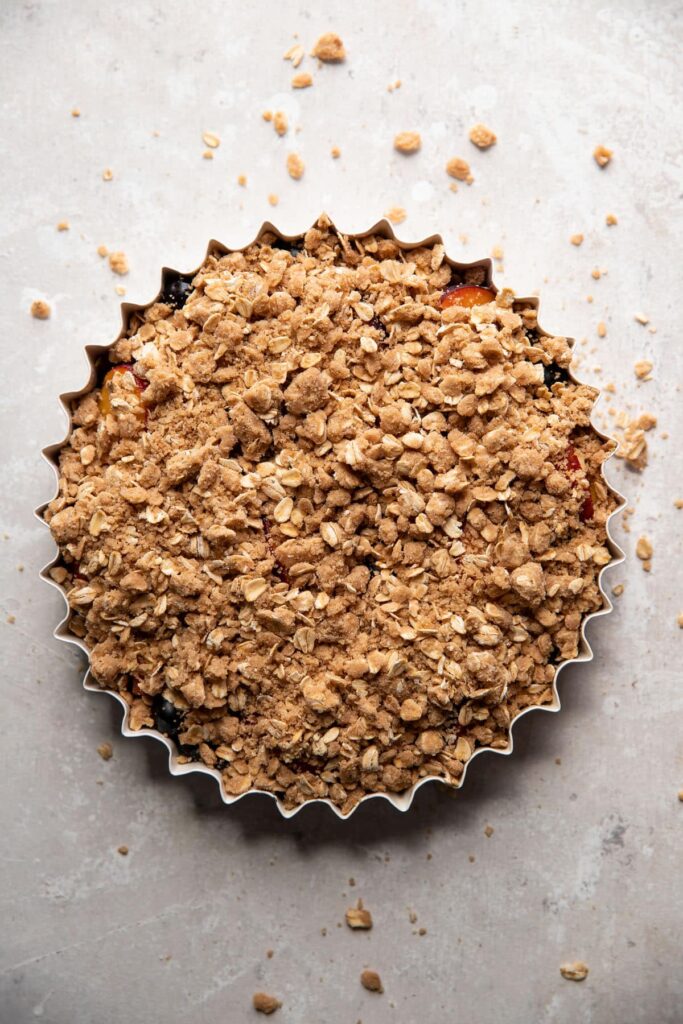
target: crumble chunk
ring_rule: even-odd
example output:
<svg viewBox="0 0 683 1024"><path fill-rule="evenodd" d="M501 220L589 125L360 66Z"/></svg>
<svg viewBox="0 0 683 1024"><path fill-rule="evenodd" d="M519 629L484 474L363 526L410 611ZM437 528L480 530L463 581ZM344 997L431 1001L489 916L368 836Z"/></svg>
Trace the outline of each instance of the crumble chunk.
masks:
<svg viewBox="0 0 683 1024"><path fill-rule="evenodd" d="M489 148L497 142L497 137L493 131L483 124L479 123L472 127L469 133L470 141L476 146L481 149L485 149Z"/></svg>
<svg viewBox="0 0 683 1024"><path fill-rule="evenodd" d="M421 135L416 131L404 131L397 134L394 139L394 148L399 152L403 154L411 154L417 152L421 147Z"/></svg>
<svg viewBox="0 0 683 1024"><path fill-rule="evenodd" d="M324 62L330 62L334 63L344 61L346 57L346 51L342 40L339 35L333 32L328 32L321 35L315 44L311 54Z"/></svg>
<svg viewBox="0 0 683 1024"><path fill-rule="evenodd" d="M179 761L203 763L219 772L226 793L268 790L289 806L327 797L347 813L367 792L402 792L427 775L457 786L466 762L480 746L508 747L510 722L526 707L552 702L556 664L577 654L582 618L604 605L597 576L610 559L605 524L616 504L599 471L610 449L589 427L596 390L569 380L570 344L539 329L534 307L487 286L483 268L454 269L439 243L407 250L382 237L345 238L323 217L294 244L267 235L241 252L210 255L191 281L173 281L157 301L132 315L125 333L102 357L94 390L74 400L72 431L59 456L60 486L45 515L61 553L52 575L65 588L71 609L70 629L91 649L92 677L127 701L131 729L155 728L174 741Z"/></svg>

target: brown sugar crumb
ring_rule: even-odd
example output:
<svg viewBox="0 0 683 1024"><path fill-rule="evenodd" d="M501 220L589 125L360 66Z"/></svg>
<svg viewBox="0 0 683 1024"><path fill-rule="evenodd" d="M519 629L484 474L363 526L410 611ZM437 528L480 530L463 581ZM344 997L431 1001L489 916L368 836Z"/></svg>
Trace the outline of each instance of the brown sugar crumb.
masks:
<svg viewBox="0 0 683 1024"><path fill-rule="evenodd" d="M471 174L470 167L467 161L459 157L452 157L446 165L446 172L451 177L461 181L466 181L469 185L475 180Z"/></svg>
<svg viewBox="0 0 683 1024"><path fill-rule="evenodd" d="M57 230L60 232L68 231L70 229L70 225L67 220L63 220L57 223Z"/></svg>
<svg viewBox="0 0 683 1024"><path fill-rule="evenodd" d="M262 113L262 119L267 122L268 122L272 121L273 117L273 115L271 111L267 110Z"/></svg>
<svg viewBox="0 0 683 1024"><path fill-rule="evenodd" d="M494 829L491 825L487 825L484 830L484 833L487 838L490 838L494 833Z"/></svg>
<svg viewBox="0 0 683 1024"><path fill-rule="evenodd" d="M373 923L370 911L364 908L361 900L359 900L356 908L348 908L345 914L346 923L352 929L368 930L372 928Z"/></svg>
<svg viewBox="0 0 683 1024"><path fill-rule="evenodd" d="M267 198L269 205L274 206L278 205L279 197L275 193L270 193Z"/></svg>
<svg viewBox="0 0 683 1024"><path fill-rule="evenodd" d="M273 118L273 126L277 134L281 137L285 135L288 129L288 120L283 111L276 111Z"/></svg>
<svg viewBox="0 0 683 1024"><path fill-rule="evenodd" d="M97 747L97 752L102 759L106 761L110 760L113 755L113 749L111 744L107 742L104 742Z"/></svg>
<svg viewBox="0 0 683 1024"><path fill-rule="evenodd" d="M427 775L457 787L467 762L480 747L506 748L511 722L523 709L552 702L555 662L576 656L584 617L604 606L598 576L610 559L605 524L616 504L600 473L610 448L589 426L596 390L567 378L546 386L544 367L568 367L573 353L565 337L540 333L535 306L506 290L479 306L441 305L455 274L439 242L404 251L391 237L366 236L360 247L323 218L286 249L269 233L240 252L212 253L196 273L181 308L157 302L139 310L108 354L111 370L73 404L74 431L59 453L60 489L45 513L61 555L55 567L71 608L71 628L91 652L93 679L126 700L131 730L154 729L171 706L183 758L215 768L231 797L262 788L292 808L314 798L329 799L346 814L369 792L403 793ZM473 267L467 281L483 287L485 271Z"/></svg>
<svg viewBox="0 0 683 1024"><path fill-rule="evenodd" d="M303 60L305 56L305 51L303 46L299 44L295 44L287 50L283 55L283 59L291 61L293 67L297 68Z"/></svg>
<svg viewBox="0 0 683 1024"><path fill-rule="evenodd" d="M560 966L560 973L565 979L578 982L583 980L588 976L589 970L588 966L580 960L572 963L567 963Z"/></svg>
<svg viewBox="0 0 683 1024"><path fill-rule="evenodd" d="M256 992L252 998L252 1004L254 1009L258 1012L269 1015L278 1010L282 1004L275 996L262 992Z"/></svg>
<svg viewBox="0 0 683 1024"><path fill-rule="evenodd" d="M614 214L608 213L606 216L606 226L614 226L618 224L618 219Z"/></svg>
<svg viewBox="0 0 683 1024"><path fill-rule="evenodd" d="M380 993L384 992L380 976L376 971L369 969L362 970L360 977L361 985L367 990L373 992Z"/></svg>
<svg viewBox="0 0 683 1024"><path fill-rule="evenodd" d="M600 321L597 325L597 333L598 337L603 338L607 335L607 328L604 322Z"/></svg>
<svg viewBox="0 0 683 1024"><path fill-rule="evenodd" d="M570 235L570 243L575 246L579 246L583 243L584 239L584 235L580 233Z"/></svg>
<svg viewBox="0 0 683 1024"><path fill-rule="evenodd" d="M497 141L497 137L494 132L480 122L471 128L469 134L470 141L476 146L481 149L487 149L494 145Z"/></svg>
<svg viewBox="0 0 683 1024"><path fill-rule="evenodd" d="M287 157L286 164L288 173L291 178L298 181L303 176L305 168L305 164L299 155L295 153L290 153Z"/></svg>
<svg viewBox="0 0 683 1024"><path fill-rule="evenodd" d="M330 154L333 159L338 159L341 155L341 149L337 146L333 146L331 149Z"/></svg>
<svg viewBox="0 0 683 1024"><path fill-rule="evenodd" d="M121 845L117 848L117 852L122 856L127 856L129 852L129 849L127 845Z"/></svg>
<svg viewBox="0 0 683 1024"><path fill-rule="evenodd" d="M202 134L202 139L205 145L212 149L218 148L220 145L220 137L215 133L211 131L204 131Z"/></svg>
<svg viewBox="0 0 683 1024"><path fill-rule="evenodd" d="M316 57L323 62L340 62L345 60L346 56L345 48L342 40L336 33L328 32L322 35L317 41L312 51L312 56Z"/></svg>
<svg viewBox="0 0 683 1024"><path fill-rule="evenodd" d="M403 154L407 155L415 153L421 149L421 137L419 133L415 131L404 131L397 134L394 139L394 146L395 150Z"/></svg>
<svg viewBox="0 0 683 1024"><path fill-rule="evenodd" d="M643 535L638 538L636 545L636 555L642 562L646 564L650 563L653 553L653 546L650 540L646 535Z"/></svg>
<svg viewBox="0 0 683 1024"><path fill-rule="evenodd" d="M122 251L116 251L109 254L109 265L112 271L118 275L125 276L129 271L129 266L126 254Z"/></svg>
<svg viewBox="0 0 683 1024"><path fill-rule="evenodd" d="M98 246L97 250L97 254L102 258L106 257L108 254L108 248L103 244Z"/></svg>
<svg viewBox="0 0 683 1024"><path fill-rule="evenodd" d="M605 168L610 162L613 155L613 151L599 144L593 152L594 159L600 168Z"/></svg>
<svg viewBox="0 0 683 1024"><path fill-rule="evenodd" d="M106 168L102 174L102 180L107 181L111 181L113 178L113 172L110 168Z"/></svg>
<svg viewBox="0 0 683 1024"><path fill-rule="evenodd" d="M45 320L51 317L51 307L47 301L38 299L32 302L30 309L31 316L37 319Z"/></svg>
<svg viewBox="0 0 683 1024"><path fill-rule="evenodd" d="M397 225L403 222L407 216L406 210L403 207L395 206L388 209L385 215L390 222Z"/></svg>
<svg viewBox="0 0 683 1024"><path fill-rule="evenodd" d="M634 371L637 378L647 380L651 379L650 375L653 368L653 363L649 360L638 360L634 365Z"/></svg>
<svg viewBox="0 0 683 1024"><path fill-rule="evenodd" d="M299 72L292 77L291 82L292 89L302 89L310 87L313 83L313 79L311 74L307 72Z"/></svg>

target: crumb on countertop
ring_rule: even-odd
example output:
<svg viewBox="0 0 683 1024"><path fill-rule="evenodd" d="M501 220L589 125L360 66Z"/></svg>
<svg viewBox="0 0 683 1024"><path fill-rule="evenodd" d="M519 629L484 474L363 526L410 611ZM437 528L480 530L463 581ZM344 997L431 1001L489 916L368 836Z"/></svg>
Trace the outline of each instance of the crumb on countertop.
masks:
<svg viewBox="0 0 683 1024"><path fill-rule="evenodd" d="M339 35L333 32L328 32L320 36L315 45L312 51L312 56L316 57L323 62L334 63L344 61L346 57L346 51L342 40Z"/></svg>
<svg viewBox="0 0 683 1024"><path fill-rule="evenodd" d="M469 134L470 141L476 146L481 149L487 149L494 145L497 141L497 137L493 131L483 124L478 123L471 128Z"/></svg>
<svg viewBox="0 0 683 1024"><path fill-rule="evenodd" d="M48 302L41 299L33 301L30 308L31 316L36 319L47 320L51 314L51 308Z"/></svg>
<svg viewBox="0 0 683 1024"><path fill-rule="evenodd" d="M253 995L252 1002L254 1009L258 1012L269 1015L275 1012L283 1003L274 996L264 992L257 992Z"/></svg>
<svg viewBox="0 0 683 1024"><path fill-rule="evenodd" d="M396 134L394 140L394 146L395 150L405 155L409 155L415 153L421 149L421 137L418 131L404 131Z"/></svg>

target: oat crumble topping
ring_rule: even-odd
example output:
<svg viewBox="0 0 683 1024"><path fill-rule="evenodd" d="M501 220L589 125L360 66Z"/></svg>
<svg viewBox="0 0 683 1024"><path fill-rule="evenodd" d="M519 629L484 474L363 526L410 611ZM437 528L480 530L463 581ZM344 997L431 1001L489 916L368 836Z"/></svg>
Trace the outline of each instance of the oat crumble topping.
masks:
<svg viewBox="0 0 683 1024"><path fill-rule="evenodd" d="M494 132L480 122L472 127L469 133L470 141L476 146L481 149L486 149L497 143L497 137Z"/></svg>
<svg viewBox="0 0 683 1024"><path fill-rule="evenodd" d="M97 387L74 403L72 433L60 456L60 490L44 515L62 554L52 576L65 587L72 611L71 629L92 649L92 676L127 700L132 729L156 728L175 740L181 761L201 761L219 771L225 791L235 796L255 787L275 793L289 806L326 796L347 813L366 792L402 792L427 775L455 784L478 746L507 747L510 722L523 708L552 701L556 663L577 654L582 618L603 605L597 574L610 560L604 523L616 504L599 473L609 449L589 427L596 390L568 379L571 350L566 339L541 333L534 308L487 288L481 267L459 272L446 261L442 244L405 251L381 236L349 240L323 218L295 244L267 236L244 251L209 257L193 279L168 283L161 299L133 317L127 334L105 355Z"/></svg>

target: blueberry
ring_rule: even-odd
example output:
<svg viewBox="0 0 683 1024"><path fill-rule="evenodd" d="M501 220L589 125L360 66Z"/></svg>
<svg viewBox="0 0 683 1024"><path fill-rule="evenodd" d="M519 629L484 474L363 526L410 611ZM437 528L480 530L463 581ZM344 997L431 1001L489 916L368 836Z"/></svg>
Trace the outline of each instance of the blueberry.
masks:
<svg viewBox="0 0 683 1024"><path fill-rule="evenodd" d="M183 308L187 300L193 289L191 281L179 276L178 277L167 279L164 284L161 300L167 304L177 309Z"/></svg>
<svg viewBox="0 0 683 1024"><path fill-rule="evenodd" d="M271 244L271 248L289 252L295 258L302 250L294 242L290 242L283 239L276 238Z"/></svg>
<svg viewBox="0 0 683 1024"><path fill-rule="evenodd" d="M558 382L566 382L570 379L566 369L553 362L548 365L543 365L543 381L546 387L550 389L552 385Z"/></svg>
<svg viewBox="0 0 683 1024"><path fill-rule="evenodd" d="M154 699L153 706L155 725L160 732L173 738L177 735L178 729L184 713L179 710L169 701L159 695Z"/></svg>
<svg viewBox="0 0 683 1024"><path fill-rule="evenodd" d="M379 316L376 313L369 322L369 326L383 333L384 337L388 337L388 332L386 326Z"/></svg>

